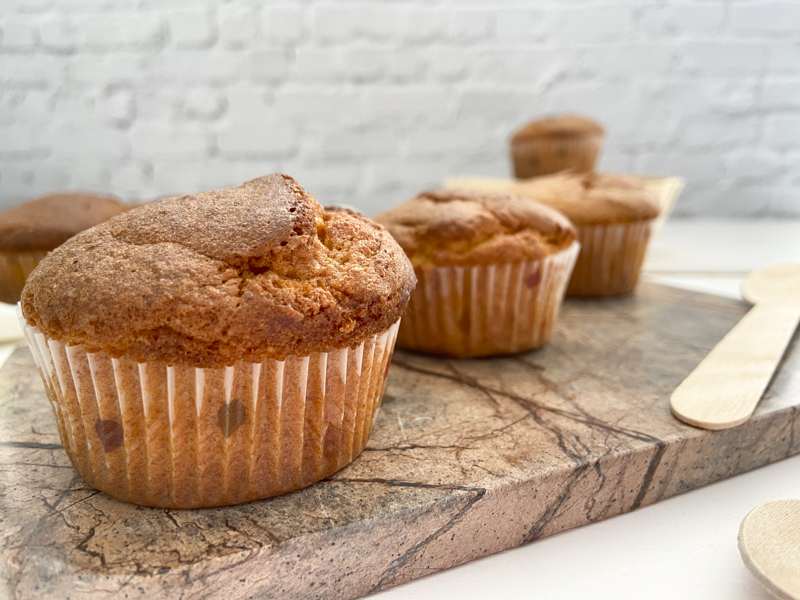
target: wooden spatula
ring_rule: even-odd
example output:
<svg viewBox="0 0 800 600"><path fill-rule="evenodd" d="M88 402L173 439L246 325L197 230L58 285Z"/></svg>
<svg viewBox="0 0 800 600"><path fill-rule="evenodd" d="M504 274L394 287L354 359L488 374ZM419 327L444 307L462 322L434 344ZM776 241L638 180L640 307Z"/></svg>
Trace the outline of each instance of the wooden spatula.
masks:
<svg viewBox="0 0 800 600"><path fill-rule="evenodd" d="M671 397L671 408L674 415L681 420L692 425L713 430L729 428L745 422L751 415L764 392L800 320L800 265L792 264L766 268L750 273L743 282L742 291L744 298L755 305L674 391Z"/></svg>
<svg viewBox="0 0 800 600"><path fill-rule="evenodd" d="M738 540L740 553L747 567L772 595L778 598L790 600L800 600L800 500L777 500L760 505L748 514L741 523Z"/></svg>

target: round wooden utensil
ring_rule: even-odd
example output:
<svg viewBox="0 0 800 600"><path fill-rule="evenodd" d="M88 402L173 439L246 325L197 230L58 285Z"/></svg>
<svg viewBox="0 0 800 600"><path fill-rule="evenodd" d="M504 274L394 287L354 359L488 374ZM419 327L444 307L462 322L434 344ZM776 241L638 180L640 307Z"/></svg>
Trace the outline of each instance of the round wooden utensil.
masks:
<svg viewBox="0 0 800 600"><path fill-rule="evenodd" d="M744 298L755 305L672 393L671 408L674 415L681 420L692 425L713 430L729 428L743 423L750 417L764 392L800 320L800 263L770 267L752 272L743 280L742 291Z"/></svg>
<svg viewBox="0 0 800 600"><path fill-rule="evenodd" d="M774 597L789 600L800 600L800 500L776 500L760 505L748 514L741 523L738 539L739 549L745 564Z"/></svg>

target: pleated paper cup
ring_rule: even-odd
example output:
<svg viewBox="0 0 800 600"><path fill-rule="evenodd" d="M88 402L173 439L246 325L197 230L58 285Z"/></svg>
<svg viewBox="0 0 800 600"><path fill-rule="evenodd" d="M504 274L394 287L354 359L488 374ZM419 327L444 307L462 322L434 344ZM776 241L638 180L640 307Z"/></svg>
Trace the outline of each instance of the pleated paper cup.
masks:
<svg viewBox="0 0 800 600"><path fill-rule="evenodd" d="M593 170L604 139L604 135L588 135L570 139L529 139L512 142L511 151L514 168L515 176L522 179L554 173L568 169L586 172Z"/></svg>
<svg viewBox="0 0 800 600"><path fill-rule="evenodd" d="M398 347L427 353L460 357L473 357L521 352L539 347L550 337L560 309L568 281L579 250L579 243L573 243L569 248L540 260L466 267L446 266L416 269L418 284L412 295L398 334Z"/></svg>
<svg viewBox="0 0 800 600"><path fill-rule="evenodd" d="M45 249L21 252L0 252L0 301L8 303L17 303L20 299L20 295L28 276L48 253Z"/></svg>
<svg viewBox="0 0 800 600"><path fill-rule="evenodd" d="M641 272L652 230L653 220L639 222L603 225L576 225L581 248L567 291L567 296L610 296L628 293L635 288Z"/></svg>
<svg viewBox="0 0 800 600"><path fill-rule="evenodd" d="M151 361L140 363L127 357L113 358L104 352L88 352L80 345L70 346L46 336L21 318L26 337L42 376L64 446L70 460L88 484L122 500L148 506L187 508L231 505L273 496L305 487L341 469L357 457L366 444L381 401L399 322L355 347L253 363L241 361L231 367L197 368Z"/></svg>

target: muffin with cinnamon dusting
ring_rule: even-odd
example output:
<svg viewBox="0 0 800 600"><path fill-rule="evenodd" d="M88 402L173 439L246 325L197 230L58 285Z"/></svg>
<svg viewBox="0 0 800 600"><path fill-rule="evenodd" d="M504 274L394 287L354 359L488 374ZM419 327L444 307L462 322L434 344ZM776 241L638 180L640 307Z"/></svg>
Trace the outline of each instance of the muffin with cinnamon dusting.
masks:
<svg viewBox="0 0 800 600"><path fill-rule="evenodd" d="M37 198L0 212L0 302L17 303L27 277L45 255L74 235L88 228L105 221L129 209L127 205L112 197L82 192L64 192Z"/></svg>
<svg viewBox="0 0 800 600"><path fill-rule="evenodd" d="M588 173L565 172L519 182L509 188L512 192L545 204L565 214L576 226L582 247L566 294L577 296L607 296L627 293L633 290L639 277L651 235L653 221L660 213L658 200L639 180L621 175L606 173Z"/></svg>
<svg viewBox="0 0 800 600"><path fill-rule="evenodd" d="M415 284L414 269L385 228L352 211L324 208L289 176L275 174L232 188L167 199L136 209L74 237L43 260L23 289L22 310L30 343L38 360L68 455L88 483L119 498L140 504L180 508L228 505L271 496L307 486L350 463L363 449L379 405L399 319Z"/></svg>
<svg viewBox="0 0 800 600"><path fill-rule="evenodd" d="M605 136L604 129L594 121L578 115L561 115L533 121L516 131L511 138L511 155L515 176L519 178L529 178L571 169L578 171L592 171L594 167Z"/></svg>
<svg viewBox="0 0 800 600"><path fill-rule="evenodd" d="M375 220L386 226L410 258L419 281L401 325L398 340L399 347L430 353L463 357L520 352L538 347L546 341L552 331L578 249L573 225L558 212L529 199L503 194L453 190L438 190L424 193L401 205L377 215Z"/></svg>

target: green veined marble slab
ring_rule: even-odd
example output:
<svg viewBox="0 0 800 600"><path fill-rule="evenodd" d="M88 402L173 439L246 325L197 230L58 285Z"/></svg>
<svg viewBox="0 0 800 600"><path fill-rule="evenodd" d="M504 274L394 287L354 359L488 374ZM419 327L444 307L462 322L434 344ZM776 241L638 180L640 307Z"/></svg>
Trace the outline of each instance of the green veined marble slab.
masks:
<svg viewBox="0 0 800 600"><path fill-rule="evenodd" d="M382 411L366 450L358 460L329 479L286 496L229 508L185 511L144 508L125 504L85 486L63 452L41 381L27 348L19 348L0 372L0 580L0 597L47 599L302 597L353 598L570 528L613 516L799 452L796 418L800 395L800 357L796 335L753 419L738 428L716 432L694 429L675 420L669 413L669 394L748 309L743 303L643 283L634 297L596 301L568 301L551 342L541 350L509 358L458 361L395 352Z"/></svg>

